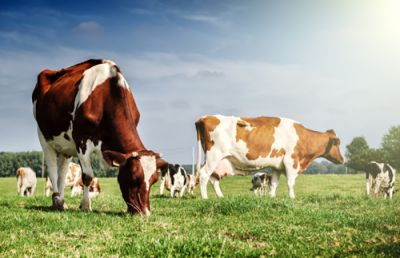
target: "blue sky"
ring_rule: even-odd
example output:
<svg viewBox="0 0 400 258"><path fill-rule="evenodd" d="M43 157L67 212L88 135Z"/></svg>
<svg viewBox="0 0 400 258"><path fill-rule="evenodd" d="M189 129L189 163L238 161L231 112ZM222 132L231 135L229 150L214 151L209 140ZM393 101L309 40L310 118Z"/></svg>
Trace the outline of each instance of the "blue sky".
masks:
<svg viewBox="0 0 400 258"><path fill-rule="evenodd" d="M119 64L133 91L142 116L139 128L142 139L147 147L162 152L170 162L191 162L191 151L195 143L194 121L203 114L220 114L244 116L282 116L297 120L307 127L322 131L333 127L346 145L356 136L365 136L372 147L378 147L382 136L391 126L400 124L400 15L400 3L394 0L380 1L356 0L316 1L60 1L0 1L0 146L0 151L39 150L30 97L38 73L44 69L59 69L90 58L108 58Z"/></svg>

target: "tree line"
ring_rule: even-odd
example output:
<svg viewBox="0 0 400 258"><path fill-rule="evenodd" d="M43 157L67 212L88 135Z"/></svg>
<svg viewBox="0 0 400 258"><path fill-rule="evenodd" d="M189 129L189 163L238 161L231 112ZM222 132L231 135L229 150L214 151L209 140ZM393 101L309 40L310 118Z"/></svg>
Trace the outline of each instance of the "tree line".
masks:
<svg viewBox="0 0 400 258"><path fill-rule="evenodd" d="M308 174L338 173L336 174L363 172L367 163L372 161L389 163L400 172L400 126L394 126L389 129L387 133L383 136L380 148L370 148L364 136L354 137L350 144L346 145L346 161L345 165L337 165L324 160L320 162L313 162L309 168L304 172ZM36 151L28 152L0 152L0 177L4 177L15 176L16 170L20 167L31 167L36 173L38 177L42 177L42 152ZM92 165L94 172L97 177L115 177L119 171L115 168L104 167L96 155L92 155ZM189 174L192 170L191 165L183 165ZM72 162L80 163L75 157Z"/></svg>
<svg viewBox="0 0 400 258"><path fill-rule="evenodd" d="M33 169L38 177L42 177L42 152L36 151L31 151L29 152L0 152L0 177L6 177L15 176L18 168L23 167L29 167ZM118 170L114 168L107 168L103 166L97 156L93 155L92 158L92 167L97 177L114 177L118 174ZM77 158L74 158L72 162L79 163ZM46 176L46 167L44 167L44 176Z"/></svg>
<svg viewBox="0 0 400 258"><path fill-rule="evenodd" d="M365 171L366 164L372 161L388 163L392 166L399 171L400 167L400 126L392 126L388 131L382 138L381 144L379 148L370 148L364 136L360 136L356 137L346 146L346 166L351 169L355 171Z"/></svg>

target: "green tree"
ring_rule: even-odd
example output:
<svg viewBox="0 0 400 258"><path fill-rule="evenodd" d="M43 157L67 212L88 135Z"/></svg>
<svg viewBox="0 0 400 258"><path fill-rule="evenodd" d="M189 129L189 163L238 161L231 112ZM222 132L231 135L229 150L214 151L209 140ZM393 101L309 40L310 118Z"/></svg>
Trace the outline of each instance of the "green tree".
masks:
<svg viewBox="0 0 400 258"><path fill-rule="evenodd" d="M384 161L390 164L394 167L399 170L400 168L400 126L394 126L389 129L388 133L383 136L382 143L382 149L383 153Z"/></svg>
<svg viewBox="0 0 400 258"><path fill-rule="evenodd" d="M365 165L369 162L370 162L371 151L369 147L367 142L364 137L354 137L350 144L346 146L346 153L345 155L347 160L346 165L348 167L355 170L356 171L364 171Z"/></svg>

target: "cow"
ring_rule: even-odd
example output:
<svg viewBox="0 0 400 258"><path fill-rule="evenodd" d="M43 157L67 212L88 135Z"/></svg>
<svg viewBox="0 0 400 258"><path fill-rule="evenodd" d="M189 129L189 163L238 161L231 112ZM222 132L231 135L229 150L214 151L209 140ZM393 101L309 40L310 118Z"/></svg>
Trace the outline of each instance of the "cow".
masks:
<svg viewBox="0 0 400 258"><path fill-rule="evenodd" d="M75 185L79 178L81 178L82 173L80 165L72 162L70 163L69 164L68 169L66 174L65 183L64 187L71 187L71 188ZM51 191L53 191L53 186L51 182L49 177L46 177L45 188L45 195L48 196L49 196Z"/></svg>
<svg viewBox="0 0 400 258"><path fill-rule="evenodd" d="M161 170L160 196L162 196L164 191L164 187L166 187L170 192L170 197L174 197L176 192L179 192L179 197L182 197L184 193L187 186L187 173L185 169L181 166L177 164L168 164L168 166Z"/></svg>
<svg viewBox="0 0 400 258"><path fill-rule="evenodd" d="M37 181L36 175L34 171L31 168L27 167L21 167L16 171L17 185L17 193L21 196L33 196L35 192Z"/></svg>
<svg viewBox="0 0 400 258"><path fill-rule="evenodd" d="M158 180L159 170L168 164L157 153L146 149L139 136L137 128L139 122L140 114L134 99L133 94L119 67L113 61L100 59L91 59L67 68L56 70L44 70L39 74L35 88L32 95L33 111L38 127L38 137L44 153L48 171L48 175L53 185L52 206L54 210L63 210L65 177L69 163L73 156L77 156L82 168L82 179L84 186L83 195L80 208L83 212L92 210L89 195L89 186L94 176L90 157L92 153L97 154L103 163L110 166L119 167L118 182L123 198L126 203L128 212L133 214L150 215L150 206L149 195L152 185Z"/></svg>
<svg viewBox="0 0 400 258"><path fill-rule="evenodd" d="M295 199L294 187L296 177L306 170L315 158L323 157L334 163L342 164L344 160L339 150L340 141L333 129L323 132L319 132L308 129L299 123L287 118L271 117L244 118L240 117L216 115L202 116L195 124L197 133L198 149L198 159L195 171L200 178L200 187L202 199L208 198L207 191L207 182L215 169L222 160L228 160L232 165L235 174L240 173L247 174L251 171L268 167L273 169L271 183L270 196L275 197L280 175L284 173L286 174L290 197ZM204 165L200 167L201 156L204 151L205 156Z"/></svg>
<svg viewBox="0 0 400 258"><path fill-rule="evenodd" d="M270 187L272 176L269 174L261 172L257 172L259 173L254 174L252 178L252 187L253 188L249 189L253 191L255 195L263 195L266 193L267 189L267 187Z"/></svg>
<svg viewBox="0 0 400 258"><path fill-rule="evenodd" d="M191 174L187 174L186 181L187 181L186 186L187 184L187 192L192 196L194 196L194 191L196 187L199 183L199 181L197 177L195 175Z"/></svg>
<svg viewBox="0 0 400 258"><path fill-rule="evenodd" d="M97 177L94 177L91 182L89 188L89 198L93 198L97 196L101 191L101 189L99 181ZM83 190L84 186L82 179L82 177L80 176L75 183L72 188L71 193L71 197L75 197L80 195Z"/></svg>
<svg viewBox="0 0 400 258"><path fill-rule="evenodd" d="M390 164L386 163L379 163L375 161L372 161L367 164L366 171L366 194L369 195L372 188L374 194L378 194L379 192L383 192L385 200L389 196L390 200L393 197L394 190L396 171Z"/></svg>

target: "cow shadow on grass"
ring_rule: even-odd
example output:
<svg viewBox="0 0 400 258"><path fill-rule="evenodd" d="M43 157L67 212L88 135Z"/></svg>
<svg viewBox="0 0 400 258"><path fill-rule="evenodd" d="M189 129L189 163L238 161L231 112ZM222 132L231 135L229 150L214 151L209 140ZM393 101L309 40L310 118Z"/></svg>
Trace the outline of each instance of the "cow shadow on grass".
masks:
<svg viewBox="0 0 400 258"><path fill-rule="evenodd" d="M38 205L31 205L33 206L29 206L25 207L25 209L30 210L53 213L62 213L79 214L86 213L82 211L78 208L68 208L63 211L55 210L50 206ZM105 211L93 210L87 213L92 214L105 215L121 217L129 216L130 215L128 212L124 211L113 211L107 210Z"/></svg>

